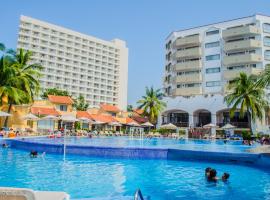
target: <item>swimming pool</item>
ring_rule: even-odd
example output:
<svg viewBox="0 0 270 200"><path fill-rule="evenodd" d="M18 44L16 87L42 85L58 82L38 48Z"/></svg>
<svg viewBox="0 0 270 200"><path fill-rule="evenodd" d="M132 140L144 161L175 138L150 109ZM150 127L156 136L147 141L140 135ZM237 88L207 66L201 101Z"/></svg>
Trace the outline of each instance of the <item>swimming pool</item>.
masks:
<svg viewBox="0 0 270 200"><path fill-rule="evenodd" d="M188 150L202 151L223 152L230 152L235 153L244 152L248 149L255 147L253 146L242 145L242 141L229 141L225 144L223 140L197 140L187 139L189 140L182 139L180 140L164 138L143 138L145 139L126 137L96 137L92 138L74 137L66 137L66 145L73 145L103 147L125 147L148 148L166 148ZM63 143L63 138L57 138L53 139L43 137L39 138L28 138L24 140L29 141L44 143L55 144L59 144Z"/></svg>
<svg viewBox="0 0 270 200"><path fill-rule="evenodd" d="M72 199L88 198L95 199L107 199L108 196L112 199L132 199L135 189L140 188L145 196L151 196L151 199L156 200L199 199L228 199L232 200L237 199L269 199L270 187L270 172L244 166L231 165L202 162L194 162L163 160L141 160L119 159L110 159L68 155L64 163L62 155L52 154L47 154L44 158L40 157L33 159L29 157L28 152L14 149L0 149L0 186L24 187L31 188L35 190L43 190L64 191L70 194ZM226 185L221 181L216 184L206 182L204 176L204 169L209 166L216 168L219 176L225 171L231 174L230 180Z"/></svg>

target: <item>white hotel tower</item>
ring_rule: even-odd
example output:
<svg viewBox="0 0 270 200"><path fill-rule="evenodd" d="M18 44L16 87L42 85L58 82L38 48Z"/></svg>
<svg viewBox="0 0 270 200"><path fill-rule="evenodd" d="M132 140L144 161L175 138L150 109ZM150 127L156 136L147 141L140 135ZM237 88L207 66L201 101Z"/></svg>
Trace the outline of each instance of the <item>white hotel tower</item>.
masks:
<svg viewBox="0 0 270 200"><path fill-rule="evenodd" d="M242 71L248 74L259 74L265 67L265 65L270 63L270 17L262 15L252 15L254 16L245 17L188 29L173 32L166 38L166 62L163 80L164 91L166 95L167 109L163 112L161 122L164 123L173 123L180 127L199 127L211 123L221 126L227 123L230 123L240 128L245 128L249 127L247 117L240 119L238 112L231 120L229 116L229 110L224 101L224 96L226 93L227 84ZM264 122L256 129L265 128L265 122Z"/></svg>
<svg viewBox="0 0 270 200"><path fill-rule="evenodd" d="M101 103L113 104L118 106L122 109L126 109L127 103L128 62L128 49L124 41L117 39L110 41L103 40L42 21L21 15L19 30L17 48L21 48L33 51L33 62L41 63L44 67L42 74L41 83L42 89L55 87L69 91L74 98L82 94L91 106L97 106Z"/></svg>

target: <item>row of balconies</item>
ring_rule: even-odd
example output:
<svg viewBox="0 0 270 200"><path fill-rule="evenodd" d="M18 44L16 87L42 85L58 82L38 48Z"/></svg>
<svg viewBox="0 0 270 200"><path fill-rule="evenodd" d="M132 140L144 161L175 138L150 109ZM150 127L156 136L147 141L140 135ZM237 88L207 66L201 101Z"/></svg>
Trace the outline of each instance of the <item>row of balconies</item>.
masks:
<svg viewBox="0 0 270 200"><path fill-rule="evenodd" d="M200 86L194 86L196 87L191 87L177 88L173 90L172 95L175 96L184 96L197 95L202 94L202 87Z"/></svg>
<svg viewBox="0 0 270 200"><path fill-rule="evenodd" d="M185 74L178 76L176 76L176 78L174 80L175 83L187 83L202 82L202 73L195 73L191 74Z"/></svg>
<svg viewBox="0 0 270 200"><path fill-rule="evenodd" d="M247 25L245 26L241 26L227 29L222 31L222 34L223 38L227 39L227 38L243 36L248 35L256 35L261 33L261 32L260 28L254 25ZM179 38L175 40L174 45L175 47L186 46L192 46L200 44L200 35L198 34L194 34L196 35L192 35L184 37Z"/></svg>

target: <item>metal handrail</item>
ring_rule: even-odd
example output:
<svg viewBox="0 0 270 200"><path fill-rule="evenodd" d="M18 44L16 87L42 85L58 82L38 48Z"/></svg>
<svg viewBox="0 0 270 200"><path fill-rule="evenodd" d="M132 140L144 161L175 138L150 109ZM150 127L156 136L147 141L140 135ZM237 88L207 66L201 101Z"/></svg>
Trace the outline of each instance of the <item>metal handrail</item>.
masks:
<svg viewBox="0 0 270 200"><path fill-rule="evenodd" d="M134 196L134 200L144 200L142 193L140 189L137 189Z"/></svg>

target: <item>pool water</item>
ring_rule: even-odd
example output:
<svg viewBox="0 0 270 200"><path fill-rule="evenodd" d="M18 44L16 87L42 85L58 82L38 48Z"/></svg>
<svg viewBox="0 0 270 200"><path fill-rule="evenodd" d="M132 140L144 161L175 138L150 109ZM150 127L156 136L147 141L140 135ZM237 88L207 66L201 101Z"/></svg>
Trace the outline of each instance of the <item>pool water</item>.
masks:
<svg viewBox="0 0 270 200"><path fill-rule="evenodd" d="M233 152L237 153L241 152L245 152L246 150L255 147L253 146L242 145L242 141L228 141L225 145L224 140L197 140L187 139L189 140L181 139L182 140L159 138L151 138L153 139L145 138L143 139L127 137L96 137L92 138L72 137L66 137L66 145L78 145L115 147L133 147L164 148L169 148L189 150L209 151L228 152ZM56 144L63 143L63 138L57 138L53 139L41 137L42 138L30 138L25 140L32 141L46 143Z"/></svg>
<svg viewBox="0 0 270 200"><path fill-rule="evenodd" d="M145 196L149 196L154 200L201 199L254 199L270 199L270 174L269 172L245 166L227 165L223 164L162 160L140 160L118 159L108 159L68 155L64 163L62 155L48 154L44 157L30 158L28 152L14 149L0 149L0 186L22 187L31 188L35 190L43 190L64 191L70 194L72 199L89 198L96 198L101 199L107 197L111 197L111 199L121 199L121 197L132 197L136 189L140 188ZM219 177L225 171L231 174L229 182L224 184L221 180L217 183L210 183L205 180L204 173L204 169L209 166L215 168L218 172Z"/></svg>

